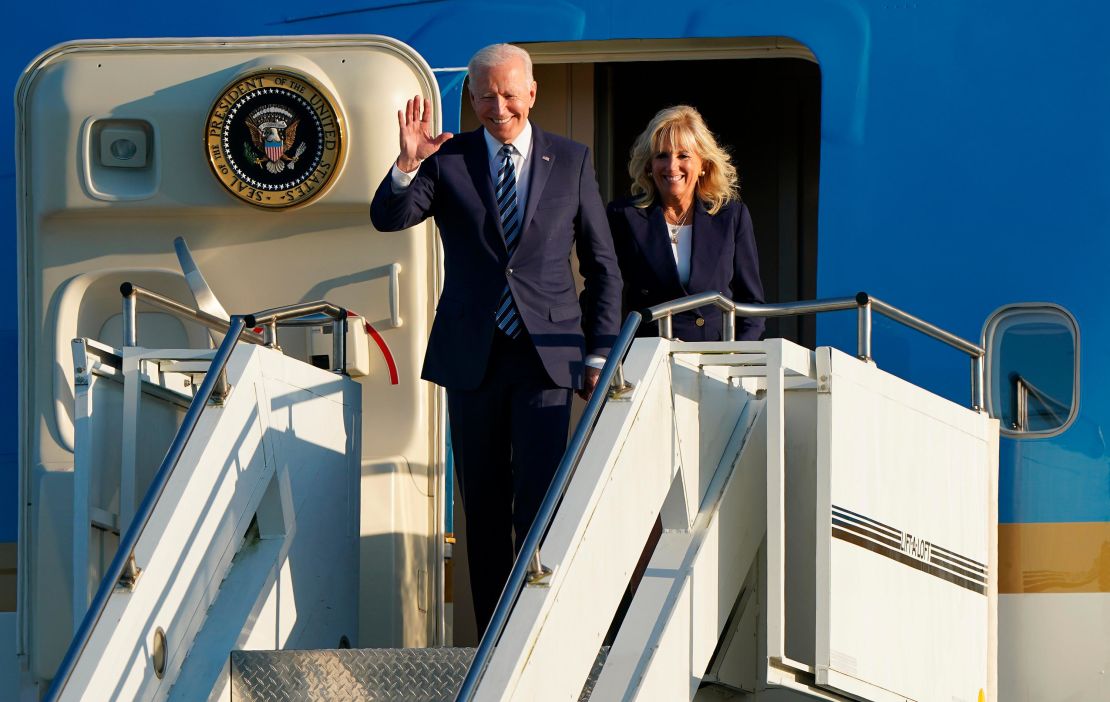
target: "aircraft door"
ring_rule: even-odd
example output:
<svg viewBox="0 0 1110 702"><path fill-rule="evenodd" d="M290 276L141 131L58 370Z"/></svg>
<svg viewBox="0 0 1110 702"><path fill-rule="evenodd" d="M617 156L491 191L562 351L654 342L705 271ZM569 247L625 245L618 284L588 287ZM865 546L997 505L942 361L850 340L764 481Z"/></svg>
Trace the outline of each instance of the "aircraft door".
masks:
<svg viewBox="0 0 1110 702"><path fill-rule="evenodd" d="M121 282L133 282L196 308L175 254L175 238L183 237L223 308L241 315L291 303L326 300L362 315L378 332L363 385L359 642L363 646L423 646L441 640L443 404L438 390L418 377L439 286L439 245L431 220L400 234L375 233L369 220L368 201L398 152L396 112L406 97L421 93L434 103L436 131L441 121L438 86L428 65L410 48L388 37L329 37L82 42L55 47L27 67L17 91L20 270L21 533L20 646L38 680L50 679L72 635L71 583L71 533L60 526L73 511L73 362L70 339L83 336L120 348ZM200 325L139 305L138 344L152 348L207 344L209 335ZM277 341L286 353L310 361L319 340L304 329L282 329ZM116 495L94 508L126 514Z"/></svg>

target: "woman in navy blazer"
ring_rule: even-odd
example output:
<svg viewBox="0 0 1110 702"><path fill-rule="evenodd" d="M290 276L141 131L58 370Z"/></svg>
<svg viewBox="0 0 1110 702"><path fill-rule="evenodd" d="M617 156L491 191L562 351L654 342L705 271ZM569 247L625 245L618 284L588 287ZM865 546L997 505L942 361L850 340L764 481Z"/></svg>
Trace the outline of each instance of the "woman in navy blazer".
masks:
<svg viewBox="0 0 1110 702"><path fill-rule="evenodd" d="M716 291L737 302L762 303L764 299L751 217L745 204L740 201L737 173L727 153L718 144L699 113L693 108L682 104L659 111L632 146L629 168L633 180L632 197L610 203L607 212L624 284L624 298L626 309L641 309L696 293ZM711 306L675 315L672 328L675 338L687 341L721 340L722 322L720 310ZM736 318L736 340L757 340L765 330L763 318ZM640 335L658 334L655 324L641 327Z"/></svg>
<svg viewBox="0 0 1110 702"><path fill-rule="evenodd" d="M632 197L610 203L607 213L624 284L625 309L641 309L696 293L716 291L737 302L760 303L764 301L751 216L739 197L738 177L727 153L718 144L699 113L692 107L681 105L660 110L636 140L631 151L629 169L632 180ZM717 307L709 306L673 316L673 336L684 341L710 341L722 338L722 317ZM662 532L662 522L657 518L616 617L621 620L639 583ZM736 318L736 340L758 340L764 330L764 318ZM657 335L656 323L639 327L639 336Z"/></svg>

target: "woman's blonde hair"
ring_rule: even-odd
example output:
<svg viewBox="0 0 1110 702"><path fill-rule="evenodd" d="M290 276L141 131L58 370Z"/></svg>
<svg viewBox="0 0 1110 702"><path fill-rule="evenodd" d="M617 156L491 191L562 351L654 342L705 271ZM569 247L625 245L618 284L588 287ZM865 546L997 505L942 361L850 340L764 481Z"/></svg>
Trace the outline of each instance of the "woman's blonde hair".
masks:
<svg viewBox="0 0 1110 702"><path fill-rule="evenodd" d="M710 214L715 214L725 205L739 198L738 176L728 153L720 147L697 110L689 105L677 105L659 111L635 141L630 152L629 173L632 179L631 193L636 197L635 206L645 208L654 203L658 196L651 172L651 161L655 154L665 150L674 150L680 147L693 150L702 160L704 172L697 181L696 194Z"/></svg>

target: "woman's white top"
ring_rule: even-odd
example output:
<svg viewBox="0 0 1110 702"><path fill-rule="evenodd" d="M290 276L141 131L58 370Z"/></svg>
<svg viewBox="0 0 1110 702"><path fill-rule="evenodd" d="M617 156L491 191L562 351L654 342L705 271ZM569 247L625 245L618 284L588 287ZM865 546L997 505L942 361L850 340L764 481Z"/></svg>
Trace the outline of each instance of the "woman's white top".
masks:
<svg viewBox="0 0 1110 702"><path fill-rule="evenodd" d="M692 247L692 225L687 225L676 227L668 223L668 233L672 235L671 249L674 255L680 283L684 286L688 284L690 276Z"/></svg>

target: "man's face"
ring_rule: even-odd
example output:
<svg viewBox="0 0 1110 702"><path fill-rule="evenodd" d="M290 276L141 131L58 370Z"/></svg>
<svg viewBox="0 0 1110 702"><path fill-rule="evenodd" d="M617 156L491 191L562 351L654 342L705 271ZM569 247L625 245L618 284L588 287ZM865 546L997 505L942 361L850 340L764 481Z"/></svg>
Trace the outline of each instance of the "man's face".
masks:
<svg viewBox="0 0 1110 702"><path fill-rule="evenodd" d="M470 76L470 91L473 108L482 124L493 137L502 143L509 143L519 135L524 128L529 112L535 101L537 85L535 81L527 81L522 59L514 58L491 67L483 72Z"/></svg>

